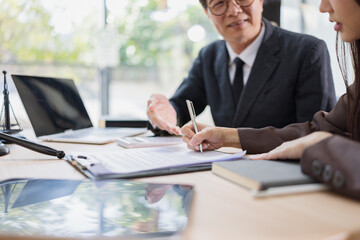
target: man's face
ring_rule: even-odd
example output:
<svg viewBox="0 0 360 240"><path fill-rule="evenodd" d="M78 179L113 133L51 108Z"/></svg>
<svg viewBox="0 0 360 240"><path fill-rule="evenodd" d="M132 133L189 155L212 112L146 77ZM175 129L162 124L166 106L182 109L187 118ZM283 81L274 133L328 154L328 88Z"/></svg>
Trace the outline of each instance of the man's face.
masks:
<svg viewBox="0 0 360 240"><path fill-rule="evenodd" d="M228 0L228 8L226 12L220 16L214 16L208 8L206 13L219 33L224 37L224 39L230 43L236 44L237 43L248 43L254 40L260 31L262 18L263 4L263 0L255 0L250 6L246 7L241 7L237 4L235 0ZM212 0L207 0L208 7Z"/></svg>

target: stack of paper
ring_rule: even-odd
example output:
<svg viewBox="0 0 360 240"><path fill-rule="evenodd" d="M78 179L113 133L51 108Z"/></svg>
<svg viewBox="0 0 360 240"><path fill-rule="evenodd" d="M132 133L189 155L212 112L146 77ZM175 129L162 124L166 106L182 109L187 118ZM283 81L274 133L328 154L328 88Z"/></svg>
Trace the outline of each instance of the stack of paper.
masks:
<svg viewBox="0 0 360 240"><path fill-rule="evenodd" d="M131 137L117 138L116 141L118 145L127 148L137 148L150 147L169 146L178 144L183 143L182 138L183 137L173 136L160 137L158 136L141 136L137 137Z"/></svg>
<svg viewBox="0 0 360 240"><path fill-rule="evenodd" d="M82 153L73 153L65 158L90 177L95 178L118 178L137 177L158 175L183 172L211 169L211 162L220 161L236 159L240 159L245 153L245 151L235 154L227 154L215 151L206 151L203 153L193 151L187 148L185 143L174 146L130 149L110 152Z"/></svg>

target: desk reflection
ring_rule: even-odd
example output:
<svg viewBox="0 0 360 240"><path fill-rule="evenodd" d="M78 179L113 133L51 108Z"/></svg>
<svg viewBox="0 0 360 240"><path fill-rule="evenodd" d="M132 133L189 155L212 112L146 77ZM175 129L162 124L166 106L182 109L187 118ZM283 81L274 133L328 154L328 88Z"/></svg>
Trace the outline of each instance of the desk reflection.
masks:
<svg viewBox="0 0 360 240"><path fill-rule="evenodd" d="M112 180L92 182L88 181L54 180L33 180L18 180L8 181L1 184L0 207L0 234L9 234L13 235L67 237L128 236L154 237L171 235L184 229L188 221L188 213L193 193L193 186L161 184L149 184L123 180Z"/></svg>

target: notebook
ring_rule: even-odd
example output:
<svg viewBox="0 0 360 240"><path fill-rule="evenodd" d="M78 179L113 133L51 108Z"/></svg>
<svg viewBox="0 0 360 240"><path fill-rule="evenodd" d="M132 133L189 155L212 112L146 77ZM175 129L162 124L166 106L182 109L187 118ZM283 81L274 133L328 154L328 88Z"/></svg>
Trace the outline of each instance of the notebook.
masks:
<svg viewBox="0 0 360 240"><path fill-rule="evenodd" d="M69 79L45 77L17 75L12 75L12 78L24 106L35 133L37 137L45 141L97 144L103 144L113 142L118 137L134 136L144 132L146 128L95 128L92 123L76 86L73 80Z"/></svg>
<svg viewBox="0 0 360 240"><path fill-rule="evenodd" d="M317 182L312 178L302 173L300 165L298 161L286 160L277 161L261 160L238 160L236 161L214 162L212 166L212 172L221 177L249 189L254 197L260 197L274 195L291 194L301 192L317 191L326 189L326 186Z"/></svg>

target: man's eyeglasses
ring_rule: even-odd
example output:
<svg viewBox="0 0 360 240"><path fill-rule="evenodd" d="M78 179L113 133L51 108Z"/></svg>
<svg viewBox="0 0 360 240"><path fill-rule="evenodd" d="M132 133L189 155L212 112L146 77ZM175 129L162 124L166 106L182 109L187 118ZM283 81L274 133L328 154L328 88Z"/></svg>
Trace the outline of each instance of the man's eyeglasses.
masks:
<svg viewBox="0 0 360 240"><path fill-rule="evenodd" d="M208 7L211 13L216 16L219 16L223 14L227 11L229 5L229 1L234 1L232 0L210 0ZM235 0L236 4L243 8L244 7L248 7L255 1L253 0Z"/></svg>

